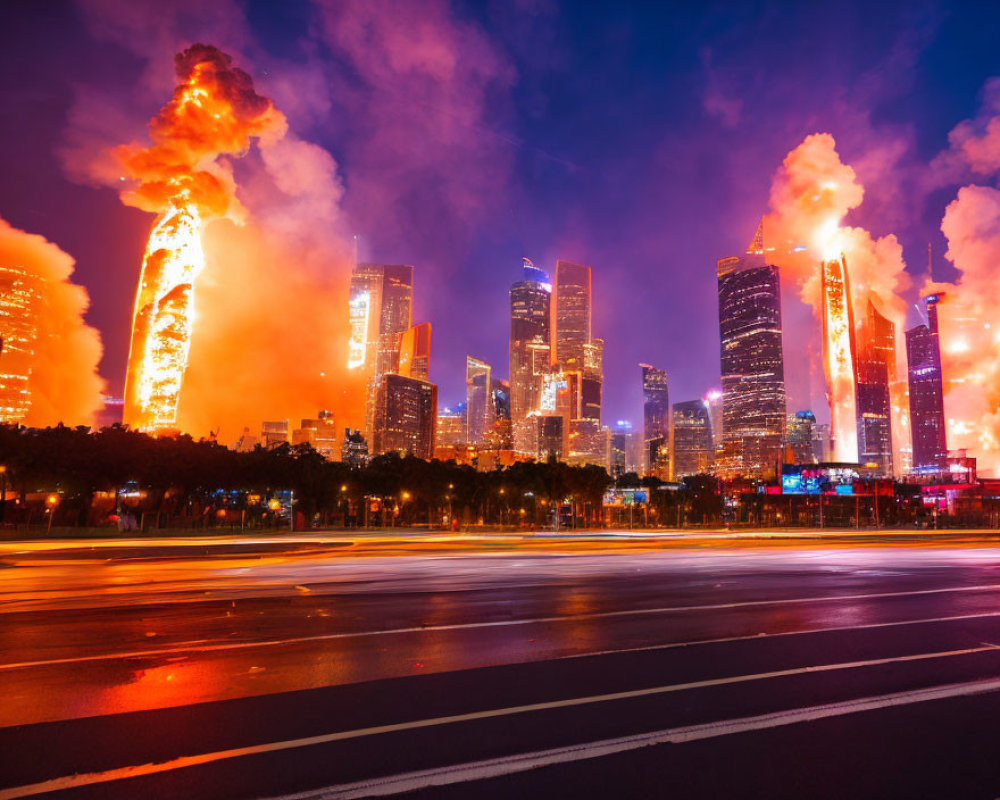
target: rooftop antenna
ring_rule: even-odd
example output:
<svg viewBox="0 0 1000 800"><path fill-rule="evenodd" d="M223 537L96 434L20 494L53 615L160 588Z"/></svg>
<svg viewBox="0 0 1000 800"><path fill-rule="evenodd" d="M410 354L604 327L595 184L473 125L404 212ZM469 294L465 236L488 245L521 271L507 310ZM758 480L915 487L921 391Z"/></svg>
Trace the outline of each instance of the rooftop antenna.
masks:
<svg viewBox="0 0 1000 800"><path fill-rule="evenodd" d="M764 250L763 243L763 234L764 218L763 215L757 227L753 238L746 251L749 254L763 254Z"/></svg>

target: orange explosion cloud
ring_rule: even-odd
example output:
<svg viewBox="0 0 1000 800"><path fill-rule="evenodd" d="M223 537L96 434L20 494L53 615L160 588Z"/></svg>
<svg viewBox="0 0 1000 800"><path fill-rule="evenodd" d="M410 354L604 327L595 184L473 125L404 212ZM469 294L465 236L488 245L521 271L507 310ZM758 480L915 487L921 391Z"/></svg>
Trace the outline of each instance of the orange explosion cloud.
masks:
<svg viewBox="0 0 1000 800"><path fill-rule="evenodd" d="M18 230L0 218L0 279L9 276L10 269L25 274L37 289L37 296L33 299L30 320L33 336L27 387L30 394L30 404L24 418L10 420L41 428L59 423L91 425L101 407L104 383L96 371L102 350L99 332L85 323L83 318L90 302L85 289L70 282L74 262L71 256L41 236ZM10 325L16 323L6 312L0 315L0 337L7 339ZM12 346L0 348L0 366L18 357ZM2 366L4 374L11 371L9 366Z"/></svg>

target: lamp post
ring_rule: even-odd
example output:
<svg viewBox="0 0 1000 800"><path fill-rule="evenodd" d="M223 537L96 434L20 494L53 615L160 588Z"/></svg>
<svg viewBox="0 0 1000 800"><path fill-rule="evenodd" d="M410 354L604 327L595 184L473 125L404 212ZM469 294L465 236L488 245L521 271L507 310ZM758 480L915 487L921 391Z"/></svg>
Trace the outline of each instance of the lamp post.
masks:
<svg viewBox="0 0 1000 800"><path fill-rule="evenodd" d="M51 533L52 521L55 510L59 502L59 496L55 494L51 494L46 499L47 512L49 516L47 528L47 533Z"/></svg>

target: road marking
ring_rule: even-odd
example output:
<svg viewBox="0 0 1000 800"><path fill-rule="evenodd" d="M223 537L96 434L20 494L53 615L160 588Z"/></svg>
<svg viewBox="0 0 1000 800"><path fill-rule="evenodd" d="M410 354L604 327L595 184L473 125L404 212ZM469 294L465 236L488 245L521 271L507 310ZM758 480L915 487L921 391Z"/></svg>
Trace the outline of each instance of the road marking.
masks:
<svg viewBox="0 0 1000 800"><path fill-rule="evenodd" d="M289 750L383 734L542 711L638 698L697 689L800 675L899 663L956 657L996 650L992 645L971 648L821 665L695 681L627 691L535 703L370 727L179 757L164 762L130 766L89 773L80 773L31 784L0 790L0 800L12 800L57 791L117 781L236 758ZM694 728L726 725L730 722L705 723ZM810 709L796 709L777 714L797 714ZM1000 690L1000 679L988 683ZM980 686L983 682L972 682L961 686ZM655 736L659 734L644 734L637 738Z"/></svg>
<svg viewBox="0 0 1000 800"><path fill-rule="evenodd" d="M662 730L648 733L535 752L389 776L285 796L280 800L348 800L355 798L393 795L429 787L457 784L524 772L542 767L591 759L668 743L677 744L779 727L876 710L944 699L989 693L1000 690L1000 679L949 685L882 695L755 716Z"/></svg>
<svg viewBox="0 0 1000 800"><path fill-rule="evenodd" d="M99 661L157 657L191 653L213 652L343 639L416 633L569 622L577 622L581 620L703 611L715 611L739 608L917 596L936 594L1000 590L1000 584L983 585L863 594L748 601L728 603L626 610L522 619L410 627L368 631L332 633L270 640L181 645L169 648L128 651L65 658L0 664L0 671L7 670ZM1000 616L1000 612L971 615L913 620L900 623L878 623L870 625L835 627L788 633L792 634L844 630L853 630L899 624L910 624ZM757 637L749 636L661 645L650 649L686 646L692 644L743 640Z"/></svg>

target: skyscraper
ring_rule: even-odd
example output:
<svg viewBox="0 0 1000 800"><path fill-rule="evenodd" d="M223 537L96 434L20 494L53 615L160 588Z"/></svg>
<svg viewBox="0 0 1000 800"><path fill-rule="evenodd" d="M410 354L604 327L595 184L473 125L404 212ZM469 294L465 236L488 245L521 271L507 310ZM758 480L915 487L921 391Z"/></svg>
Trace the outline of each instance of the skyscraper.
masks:
<svg viewBox="0 0 1000 800"><path fill-rule="evenodd" d="M928 325L921 324L906 332L909 393L910 420L914 470L933 471L942 468L947 457L946 424L943 401L943 379L940 350L937 305L941 295L930 295L925 298Z"/></svg>
<svg viewBox="0 0 1000 800"><path fill-rule="evenodd" d="M857 401L858 460L865 464L877 464L880 474L888 476L893 475L891 406L890 387L895 371L895 327L892 322L880 313L873 302L869 299L867 312L860 336L858 366Z"/></svg>
<svg viewBox="0 0 1000 800"><path fill-rule="evenodd" d="M801 465L817 463L814 441L816 426L816 418L811 410L803 410L788 415L786 429L786 443L791 452L792 463Z"/></svg>
<svg viewBox="0 0 1000 800"><path fill-rule="evenodd" d="M831 413L831 424L835 462L858 462L858 427L859 413L857 399L857 360L856 329L846 260L842 256L840 260L827 260L821 266L823 310L822 314L824 367Z"/></svg>
<svg viewBox="0 0 1000 800"><path fill-rule="evenodd" d="M349 368L361 370L366 384L366 437L372 441L376 394L383 375L398 372L401 340L404 333L411 326L413 281L413 267L406 265L387 265L360 263L353 268L350 285L349 316L351 331L348 362Z"/></svg>
<svg viewBox="0 0 1000 800"><path fill-rule="evenodd" d="M678 479L692 475L707 473L714 459L714 451L709 410L704 400L694 400L673 404L673 446L674 476Z"/></svg>
<svg viewBox="0 0 1000 800"><path fill-rule="evenodd" d="M471 444L477 444L481 442L487 430L491 427L493 422L491 388L491 369L490 364L468 355L466 360L467 434L467 441Z"/></svg>
<svg viewBox="0 0 1000 800"><path fill-rule="evenodd" d="M543 376L549 372L551 360L551 285L547 275L524 258L522 280L513 284L510 290L511 323L509 365L510 387L510 407L515 449L524 453L533 452L531 429L526 422L527 415L538 409Z"/></svg>
<svg viewBox="0 0 1000 800"><path fill-rule="evenodd" d="M586 346L591 344L591 267L558 259L556 266L552 317L553 323L553 345L552 360L554 365L565 370L583 370Z"/></svg>
<svg viewBox="0 0 1000 800"><path fill-rule="evenodd" d="M373 451L375 455L389 452L410 453L416 457L429 460L433 457L437 402L437 387L433 384L417 379L390 373L382 376L376 399Z"/></svg>
<svg viewBox="0 0 1000 800"><path fill-rule="evenodd" d="M431 325L428 321L408 328L402 336L401 340L399 358L399 375L425 381L429 380L430 349L431 343Z"/></svg>
<svg viewBox="0 0 1000 800"><path fill-rule="evenodd" d="M23 422L31 407L31 377L34 367L35 344L38 338L38 318L44 298L44 280L23 270L13 267L0 267L0 423L19 424Z"/></svg>
<svg viewBox="0 0 1000 800"><path fill-rule="evenodd" d="M718 471L721 476L774 477L782 455L786 407L783 360L779 272L777 266L766 263L760 228L745 256L720 259L717 264L721 353L721 374L723 398L723 444Z"/></svg>
<svg viewBox="0 0 1000 800"><path fill-rule="evenodd" d="M612 477L616 479L625 473L638 471L636 439L630 422L623 420L619 420L611 431L610 438L609 471Z"/></svg>
<svg viewBox="0 0 1000 800"><path fill-rule="evenodd" d="M670 477L670 452L672 421L672 411L669 399L667 375L665 370L655 368L647 364L639 364L642 372L643 406L643 427L644 459L646 472L667 481Z"/></svg>

